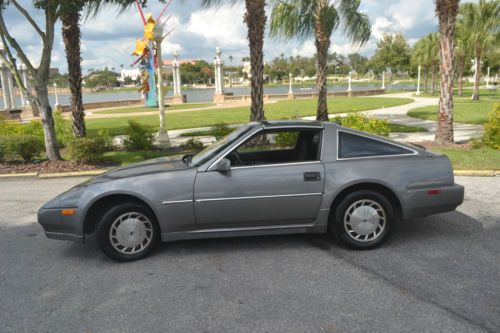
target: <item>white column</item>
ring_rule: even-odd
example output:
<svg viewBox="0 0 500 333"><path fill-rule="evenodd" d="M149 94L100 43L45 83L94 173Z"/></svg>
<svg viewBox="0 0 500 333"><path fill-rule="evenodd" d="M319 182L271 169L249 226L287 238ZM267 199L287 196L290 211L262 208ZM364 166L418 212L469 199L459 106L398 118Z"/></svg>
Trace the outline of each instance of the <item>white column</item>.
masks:
<svg viewBox="0 0 500 333"><path fill-rule="evenodd" d="M9 70L7 73L8 83L10 94L9 94L11 106L12 108L16 108L15 90L14 85L14 81L12 72Z"/></svg>
<svg viewBox="0 0 500 333"><path fill-rule="evenodd" d="M12 107L10 95L10 91L9 86L7 74L8 73L8 69L2 63L0 66L0 76L2 87L3 100L4 104L4 109L11 109Z"/></svg>
<svg viewBox="0 0 500 333"><path fill-rule="evenodd" d="M53 86L54 88L55 101L54 108L58 107L59 106L60 106L58 98L57 89L57 84L54 82Z"/></svg>
<svg viewBox="0 0 500 333"><path fill-rule="evenodd" d="M165 113L164 104L163 86L162 55L161 46L163 39L163 29L161 25L156 25L154 28L154 34L155 38L157 71L157 88L159 111L159 132L157 140L161 148L168 148L170 145L170 141L167 130L166 125Z"/></svg>
<svg viewBox="0 0 500 333"><path fill-rule="evenodd" d="M21 105L22 107L27 105L27 100L25 95L23 91L19 87L19 91L21 100ZM19 72L21 76L21 80L23 80L24 70L24 65L22 64L20 64L19 68ZM24 86L24 81L23 84Z"/></svg>
<svg viewBox="0 0 500 333"><path fill-rule="evenodd" d="M215 69L215 78L216 82L215 83L215 87L216 89L215 94L222 94L224 93L223 70L223 63L221 59L221 51L220 47L216 47L216 56L214 61Z"/></svg>
<svg viewBox="0 0 500 333"><path fill-rule="evenodd" d="M421 72L421 65L419 65L418 68L417 86L416 96L420 95L420 88Z"/></svg>
<svg viewBox="0 0 500 333"><path fill-rule="evenodd" d="M385 89L385 71L383 71L382 76L382 84L381 89Z"/></svg>
<svg viewBox="0 0 500 333"><path fill-rule="evenodd" d="M352 82L351 71L349 71L348 82L348 87L347 91L350 92L352 91L351 82Z"/></svg>
<svg viewBox="0 0 500 333"><path fill-rule="evenodd" d="M174 58L172 63L173 73L173 77L174 95L178 95L181 94L181 90L180 67L178 59L178 54L177 50L173 50L173 58Z"/></svg>
<svg viewBox="0 0 500 333"><path fill-rule="evenodd" d="M292 94L293 93L292 86L292 73L289 73L289 94Z"/></svg>
<svg viewBox="0 0 500 333"><path fill-rule="evenodd" d="M490 87L490 67L488 67L487 70L486 84L486 88L489 89Z"/></svg>
<svg viewBox="0 0 500 333"><path fill-rule="evenodd" d="M31 87L29 79L28 72L27 68L23 65L21 65L23 69L22 76L23 83L26 90L31 92ZM25 100L25 104L22 106L29 106L30 103L29 102L26 96Z"/></svg>
<svg viewBox="0 0 500 333"><path fill-rule="evenodd" d="M177 65L177 90L178 94L182 94L181 88L182 86L181 82L180 67L181 66Z"/></svg>

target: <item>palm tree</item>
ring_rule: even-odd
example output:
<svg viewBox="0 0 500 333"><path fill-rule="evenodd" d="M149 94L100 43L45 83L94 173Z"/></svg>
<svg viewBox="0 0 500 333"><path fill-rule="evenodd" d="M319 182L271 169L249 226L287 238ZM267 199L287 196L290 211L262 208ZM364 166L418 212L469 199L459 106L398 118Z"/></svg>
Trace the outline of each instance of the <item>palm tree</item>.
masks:
<svg viewBox="0 0 500 333"><path fill-rule="evenodd" d="M327 68L328 50L330 46L332 33L342 24L345 32L353 44L362 45L368 41L371 31L368 16L359 12L360 0L341 0L337 1L329 0L283 0L274 2L271 18L271 36L289 40L293 38L303 40L314 36L317 53L317 81L318 95L317 120L328 121L327 96Z"/></svg>
<svg viewBox="0 0 500 333"><path fill-rule="evenodd" d="M251 70L251 109L250 120L253 121L265 120L263 104L263 80L264 68L263 55L264 35L267 18L265 12L265 0L245 0L246 11L244 15L244 22L246 23L248 31L247 37L249 42ZM220 5L225 1L221 0L202 0L202 6L213 6ZM230 3L236 3L238 0L231 0Z"/></svg>
<svg viewBox="0 0 500 333"><path fill-rule="evenodd" d="M68 65L68 82L71 94L70 102L70 106L72 117L72 123L73 133L75 137L84 137L86 134L86 130L84 118L85 116L82 97L82 79L81 62L80 41L81 37L80 26L80 14L81 10L84 5L84 1L76 1L66 3L61 12L62 30L62 35L64 43L67 63Z"/></svg>
<svg viewBox="0 0 500 333"><path fill-rule="evenodd" d="M455 23L459 7L459 0L435 0L435 8L439 23L440 51L440 95L438 117L438 125L435 137L435 141L440 144L447 143L453 143L453 92L454 70L454 54L455 32Z"/></svg>
<svg viewBox="0 0 500 333"><path fill-rule="evenodd" d="M500 1L496 0L491 1L485 0L479 0L479 3L469 3L463 4L460 8L460 15L466 27L470 30L471 36L471 42L475 51L475 79L472 100L479 100L479 89L481 74L481 60L482 54L487 46L494 44L495 34L498 34L500 25Z"/></svg>

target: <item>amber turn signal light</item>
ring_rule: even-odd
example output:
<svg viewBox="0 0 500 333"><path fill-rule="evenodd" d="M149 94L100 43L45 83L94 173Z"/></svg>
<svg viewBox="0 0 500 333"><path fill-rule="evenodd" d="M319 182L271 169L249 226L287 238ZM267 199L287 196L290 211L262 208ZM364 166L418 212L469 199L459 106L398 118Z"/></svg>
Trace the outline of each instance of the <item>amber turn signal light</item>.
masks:
<svg viewBox="0 0 500 333"><path fill-rule="evenodd" d="M61 209L61 214L64 215L72 215L76 214L76 210L74 209L63 209L62 211Z"/></svg>

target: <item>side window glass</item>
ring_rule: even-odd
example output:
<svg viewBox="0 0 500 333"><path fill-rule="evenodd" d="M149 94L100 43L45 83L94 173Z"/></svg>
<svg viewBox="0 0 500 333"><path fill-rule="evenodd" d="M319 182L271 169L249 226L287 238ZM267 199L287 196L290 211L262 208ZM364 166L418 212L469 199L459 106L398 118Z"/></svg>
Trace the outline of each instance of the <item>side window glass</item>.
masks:
<svg viewBox="0 0 500 333"><path fill-rule="evenodd" d="M292 130L272 130L263 132L249 139L228 156L232 166L247 166L298 162L319 160L319 152L320 130L302 129L296 129Z"/></svg>
<svg viewBox="0 0 500 333"><path fill-rule="evenodd" d="M414 153L411 150L387 143L375 140L358 135L344 132L339 132L339 147L338 158L370 157L409 154Z"/></svg>

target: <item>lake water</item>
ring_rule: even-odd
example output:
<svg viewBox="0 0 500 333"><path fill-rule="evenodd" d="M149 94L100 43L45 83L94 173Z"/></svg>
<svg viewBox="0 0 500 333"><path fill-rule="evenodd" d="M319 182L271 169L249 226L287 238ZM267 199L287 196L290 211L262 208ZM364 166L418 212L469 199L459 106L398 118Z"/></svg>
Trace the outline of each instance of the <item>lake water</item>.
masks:
<svg viewBox="0 0 500 333"><path fill-rule="evenodd" d="M139 99L141 96L139 92L131 91L118 91L114 92L87 93L83 94L83 103L131 99ZM189 89L182 92L187 95L187 101L191 103L198 103L211 102L213 98L214 89ZM274 86L270 87L264 87L264 94L287 94L289 89L288 86ZM238 87L236 88L225 88L225 92L231 92L235 95L250 95L250 87ZM380 84L368 84L358 85L352 84L352 90L367 90L380 88ZM313 83L310 87L293 87L294 93L305 93L317 91ZM414 85L410 84L394 84L391 89L398 90L409 90L416 89ZM328 91L344 91L348 88L344 85L328 85ZM58 95L60 104L65 105L69 104L69 94ZM55 103L55 97L50 94L49 99L52 105ZM0 109L3 109L3 98L0 98ZM167 94L169 96L173 94L173 90L169 90ZM17 105L21 104L20 98L17 96Z"/></svg>

